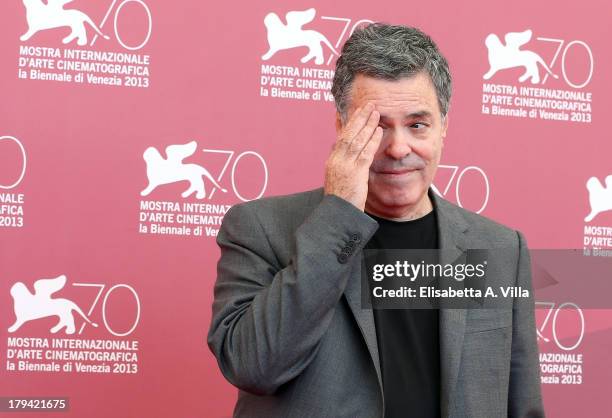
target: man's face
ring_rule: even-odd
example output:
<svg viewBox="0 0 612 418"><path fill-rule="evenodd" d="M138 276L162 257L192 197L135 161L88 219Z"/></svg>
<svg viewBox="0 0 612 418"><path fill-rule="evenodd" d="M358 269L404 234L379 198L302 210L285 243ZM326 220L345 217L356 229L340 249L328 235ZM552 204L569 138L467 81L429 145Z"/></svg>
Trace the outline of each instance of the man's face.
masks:
<svg viewBox="0 0 612 418"><path fill-rule="evenodd" d="M430 204L427 191L433 179L440 159L442 147L448 124L448 117L442 119L435 89L428 75L422 72L414 76L402 78L396 81L381 80L358 74L353 81L347 118L360 106L372 101L380 115L380 125L383 129L383 137L370 168L366 210L384 217L401 218L409 214L415 214ZM342 123L337 115L337 129L341 129Z"/></svg>

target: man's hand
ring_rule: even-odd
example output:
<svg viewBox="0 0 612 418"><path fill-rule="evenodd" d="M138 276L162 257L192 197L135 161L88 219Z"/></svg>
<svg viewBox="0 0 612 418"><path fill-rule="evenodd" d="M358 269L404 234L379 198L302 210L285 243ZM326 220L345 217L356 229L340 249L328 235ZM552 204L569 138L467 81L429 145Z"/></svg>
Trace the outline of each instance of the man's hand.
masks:
<svg viewBox="0 0 612 418"><path fill-rule="evenodd" d="M357 109L343 128L338 137L331 153L326 162L326 168L324 190L324 194L333 194L346 200L364 212L368 191L369 169L382 138L383 130L378 126L380 115L371 102Z"/></svg>

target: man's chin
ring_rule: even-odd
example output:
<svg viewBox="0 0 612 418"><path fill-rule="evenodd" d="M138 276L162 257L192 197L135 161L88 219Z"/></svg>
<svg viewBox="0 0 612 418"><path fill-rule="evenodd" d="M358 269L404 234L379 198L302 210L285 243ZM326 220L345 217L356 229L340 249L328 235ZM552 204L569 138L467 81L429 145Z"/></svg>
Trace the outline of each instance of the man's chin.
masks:
<svg viewBox="0 0 612 418"><path fill-rule="evenodd" d="M416 205L422 200L423 196L427 191L422 188L413 188L408 191L404 188L398 187L388 187L388 186L375 191L371 195L372 201L379 205L391 208L392 207L407 207Z"/></svg>

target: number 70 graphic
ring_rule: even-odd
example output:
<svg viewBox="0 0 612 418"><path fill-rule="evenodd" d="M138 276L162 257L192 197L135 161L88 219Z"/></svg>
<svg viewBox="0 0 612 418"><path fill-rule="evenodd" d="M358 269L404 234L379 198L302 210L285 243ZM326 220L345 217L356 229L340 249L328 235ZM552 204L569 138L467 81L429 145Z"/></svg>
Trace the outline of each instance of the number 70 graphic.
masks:
<svg viewBox="0 0 612 418"><path fill-rule="evenodd" d="M231 169L231 183L233 191L238 198L243 201L249 201L262 197L267 188L268 182L268 170L267 165L263 157L258 153L254 151L244 151L237 156L233 161ZM254 156L260 163L264 176L260 191L254 198L245 198L238 190L236 179L236 174L239 168L238 164L243 158L248 156ZM203 153L213 153L226 155L226 159L222 169L216 178L216 181L220 183L225 174L228 167L234 156L235 152L230 150L203 149ZM208 199L211 199L216 189L213 184L213 187L208 195Z"/></svg>
<svg viewBox="0 0 612 418"><path fill-rule="evenodd" d="M545 342L550 342L550 339L543 335L543 333L549 324L551 324L552 334L554 340L556 344L561 350L568 351L574 350L579 346L583 339L585 330L585 321L583 311L575 304L568 301L557 306L554 302L536 302L535 305L538 310L543 309L539 307L547 308L546 316L544 318L541 325L537 329L537 338L542 340ZM562 344L558 336L558 316L564 307L568 313L572 309L576 314L580 321L579 333L575 343L573 345L569 346ZM552 322L550 320L552 314Z"/></svg>
<svg viewBox="0 0 612 418"><path fill-rule="evenodd" d="M136 328L140 320L141 306L138 294L132 286L125 284L117 284L113 286L105 292L106 285L99 283L73 283L73 286L78 287L89 287L98 288L98 291L86 314L90 317L102 297L102 308L101 306L103 322L108 332L115 336L126 336L132 333ZM133 298L136 308L135 318L134 319L132 325L127 331L123 332L116 331L109 322L107 312L107 305L112 294L121 290L130 292ZM79 329L78 335L80 335L88 324L84 322Z"/></svg>
<svg viewBox="0 0 612 418"><path fill-rule="evenodd" d="M104 17L98 26L102 30L114 8L113 27L116 39L123 47L129 50L139 50L147 44L151 35L152 27L152 16L149 8L143 0L122 0L116 8L115 7L118 0L113 0ZM119 16L124 6L129 3L135 3L141 6L145 10L147 21L147 33L143 41L137 45L129 45L121 38L118 27ZM95 33L89 46L93 46L99 36Z"/></svg>
<svg viewBox="0 0 612 418"><path fill-rule="evenodd" d="M490 186L488 178L485 172L480 168L476 166L468 166L459 171L459 166L449 165L439 165L437 170L451 170L451 174L450 178L441 191L433 182L431 185L432 190L439 195L443 197L447 196L447 195L454 183L455 194L457 204L461 207L463 206L461 199L461 183L465 175L471 171L475 172L478 176L482 178L482 186L484 189L485 195L483 201L479 209L473 211L480 214L487 206L490 194ZM454 182L457 172L459 172L455 184Z"/></svg>

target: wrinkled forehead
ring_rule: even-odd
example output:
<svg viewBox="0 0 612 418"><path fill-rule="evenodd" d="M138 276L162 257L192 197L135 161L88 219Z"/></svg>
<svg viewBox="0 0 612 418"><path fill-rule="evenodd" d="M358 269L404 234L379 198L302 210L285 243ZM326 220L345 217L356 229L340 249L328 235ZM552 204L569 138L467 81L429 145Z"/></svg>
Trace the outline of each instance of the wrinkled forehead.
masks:
<svg viewBox="0 0 612 418"><path fill-rule="evenodd" d="M398 120L414 117L433 117L440 112L437 95L433 84L428 74L420 72L412 76L403 77L397 80L387 80L358 74L353 81L350 94L348 110L350 114L359 107L364 105L368 102L374 103L382 118Z"/></svg>

